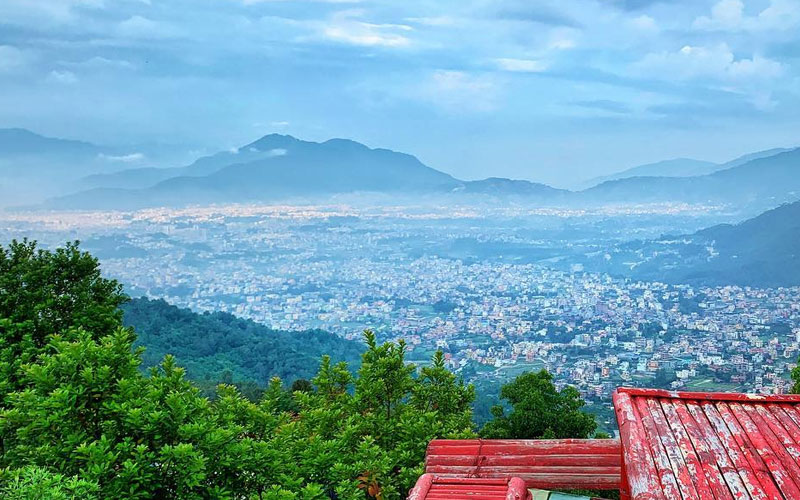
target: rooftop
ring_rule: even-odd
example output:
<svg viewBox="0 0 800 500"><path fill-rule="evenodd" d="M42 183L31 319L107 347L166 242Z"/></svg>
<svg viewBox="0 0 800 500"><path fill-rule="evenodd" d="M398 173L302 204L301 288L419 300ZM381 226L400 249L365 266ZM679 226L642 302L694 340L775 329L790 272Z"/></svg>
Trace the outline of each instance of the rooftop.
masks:
<svg viewBox="0 0 800 500"><path fill-rule="evenodd" d="M434 440L429 445L426 460L426 470L409 498L416 500L442 498L454 499L467 498L478 500L500 498L525 500L531 498L519 490L521 484L531 494L542 495L534 488L557 489L619 489L622 500L721 499L800 499L800 395L758 395L734 393L679 392L648 389L618 388L613 397L620 434L620 440Z"/></svg>

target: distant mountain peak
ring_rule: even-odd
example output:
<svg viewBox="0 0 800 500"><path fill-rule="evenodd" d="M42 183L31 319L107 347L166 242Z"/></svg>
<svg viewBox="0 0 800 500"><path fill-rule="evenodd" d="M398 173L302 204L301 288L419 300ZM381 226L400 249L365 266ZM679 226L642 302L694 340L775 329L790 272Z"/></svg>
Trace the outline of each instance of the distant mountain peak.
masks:
<svg viewBox="0 0 800 500"><path fill-rule="evenodd" d="M322 143L323 145L330 146L334 147L341 150L352 150L356 151L365 150L369 150L369 147L361 143L349 139L339 138L332 138Z"/></svg>
<svg viewBox="0 0 800 500"><path fill-rule="evenodd" d="M290 135L286 135L274 133L263 136L259 139L240 148L240 150L247 150L254 149L260 151L268 151L282 149L288 149L300 143L304 142Z"/></svg>
<svg viewBox="0 0 800 500"><path fill-rule="evenodd" d="M42 154L87 153L91 153L99 151L98 147L92 144L82 141L49 137L41 135L24 128L0 128L0 154Z"/></svg>

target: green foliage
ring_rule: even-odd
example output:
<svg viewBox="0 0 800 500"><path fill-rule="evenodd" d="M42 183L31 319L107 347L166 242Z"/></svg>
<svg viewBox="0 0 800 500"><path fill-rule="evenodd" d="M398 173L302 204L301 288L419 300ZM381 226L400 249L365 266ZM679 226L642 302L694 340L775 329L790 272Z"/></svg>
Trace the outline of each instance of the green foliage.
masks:
<svg viewBox="0 0 800 500"><path fill-rule="evenodd" d="M122 316L119 306L127 299L119 283L101 277L97 260L87 253L79 251L77 241L51 252L38 249L35 242L13 240L7 248L0 247L0 407L4 404L5 394L20 387L17 376L23 364L33 362L39 357L52 335L57 334L67 337L74 335L78 328L96 337L105 334L119 324Z"/></svg>
<svg viewBox="0 0 800 500"><path fill-rule="evenodd" d="M792 390L791 388L791 393L797 394L800 393L800 359L798 359L798 365L792 369L791 374L791 379L793 383Z"/></svg>
<svg viewBox="0 0 800 500"><path fill-rule="evenodd" d="M24 243L3 251L0 320L2 330L3 404L0 408L0 468L0 490L5 498L248 499L402 499L421 472L427 442L436 437L471 437L471 405L475 392L446 369L442 354L437 352L430 365L419 370L406 362L404 342L378 344L372 332L365 332L366 348L356 377L345 362L334 363L325 355L314 380L296 381L288 392L279 378L273 378L257 403L248 400L234 386L220 385L213 401L204 396L170 355L147 373L141 371L143 349L135 346L134 330L123 327L117 306L125 299L116 282L101 279L96 261L73 246L54 252L34 252L35 245ZM37 301L59 310L52 312L37 305ZM27 291L28 283L36 283L39 289ZM12 304L25 302L18 312Z"/></svg>
<svg viewBox="0 0 800 500"><path fill-rule="evenodd" d="M593 416L580 410L585 404L575 388L569 386L558 392L552 382L552 375L544 370L537 372L526 372L501 388L501 397L511 405L511 412L506 412L500 404L492 408L494 419L486 423L481 432L482 437L499 439L576 438L586 438L591 436L597 427Z"/></svg>
<svg viewBox="0 0 800 500"><path fill-rule="evenodd" d="M97 499L97 484L74 477L66 477L61 474L51 472L41 467L29 466L18 469L8 469L0 472L0 498L7 500L93 500Z"/></svg>
<svg viewBox="0 0 800 500"><path fill-rule="evenodd" d="M221 312L199 314L173 306L162 300L135 298L122 306L125 325L135 328L137 335L137 344L146 347L143 357L143 366L154 366L167 354L171 354L187 371L187 375L209 393L213 391L213 386L220 381L236 385L257 400L257 387L265 387L274 375L288 381L299 378L310 379L316 373L321 355L328 354L335 360L344 361L357 368L363 348L361 344L321 331L288 332L271 329L258 323Z"/></svg>
<svg viewBox="0 0 800 500"><path fill-rule="evenodd" d="M474 397L474 389L460 381L444 367L443 356L438 352L431 366L423 368L417 377L415 367L405 362L405 345L401 342L378 345L373 334L367 330L365 337L367 348L357 377L352 376L344 363L331 364L330 358L324 357L318 376L312 381L317 390L311 393L295 392L294 396L300 405L299 418L292 423L299 439L291 444L297 447L296 463L325 487L328 494L335 493L343 498L377 498L403 498L422 470L422 463L428 441L434 437L471 437L471 404Z"/></svg>

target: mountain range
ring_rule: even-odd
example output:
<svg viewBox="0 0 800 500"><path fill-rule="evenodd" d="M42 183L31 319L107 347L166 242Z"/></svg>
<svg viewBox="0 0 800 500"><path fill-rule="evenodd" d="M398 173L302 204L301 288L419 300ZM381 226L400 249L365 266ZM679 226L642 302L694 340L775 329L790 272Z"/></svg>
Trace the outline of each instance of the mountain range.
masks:
<svg viewBox="0 0 800 500"><path fill-rule="evenodd" d="M417 201L450 199L454 202L500 198L535 205L591 205L666 202L702 203L741 208L748 214L800 198L800 149L774 149L746 155L722 164L686 159L669 160L627 169L581 191L560 190L540 183L495 177L472 181L462 180L428 166L412 155L364 145L347 139L332 139L321 143L301 140L288 135L270 134L234 150L224 151L200 158L186 166L170 168L121 168L136 155L83 142L43 137L23 129L0 129L0 191L4 202L58 209L131 209L152 206L172 206L240 202L314 202L348 195L377 197L380 201L392 196ZM39 205L44 194L52 197L43 205Z"/></svg>
<svg viewBox="0 0 800 500"><path fill-rule="evenodd" d="M294 200L318 200L324 197L353 193L378 193L382 195L419 197L452 194L475 195L518 196L543 202L567 195L567 191L528 181L493 178L475 181L462 181L422 163L415 156L379 148L374 149L348 139L332 139L321 143L305 141L286 135L271 134L236 150L202 158L187 167L164 169L138 169L87 178L84 182L98 187L52 200L49 206L56 208L133 208L146 206Z"/></svg>
<svg viewBox="0 0 800 500"><path fill-rule="evenodd" d="M175 147L157 144L122 146L103 146L87 142L48 137L20 128L0 128L0 206L31 205L39 203L50 197L85 188L85 184L77 181L88 175L113 172L129 168L136 163L170 161L180 157Z"/></svg>
<svg viewBox="0 0 800 500"><path fill-rule="evenodd" d="M681 202L723 204L738 206L771 207L800 198L800 148L780 152L772 156L758 157L732 167L704 175L689 177L633 177L605 182L581 192L584 200L593 202L610 203Z"/></svg>
<svg viewBox="0 0 800 500"><path fill-rule="evenodd" d="M28 130L19 128L0 129L0 157L4 157L16 155L29 155L48 154L53 156L58 155L91 154L96 154L101 150L97 146L86 142L46 137L34 133Z"/></svg>
<svg viewBox="0 0 800 500"><path fill-rule="evenodd" d="M744 155L724 163L717 163L687 158L679 158L661 161L633 167L610 175L593 178L581 184L585 189L610 181L636 177L690 177L706 175L719 171L735 167L756 159L768 157L791 150L786 148L775 148Z"/></svg>
<svg viewBox="0 0 800 500"><path fill-rule="evenodd" d="M587 270L632 278L638 280L689 284L705 286L732 285L763 287L800 286L800 201L782 205L736 224L720 224L689 234L664 236L650 240L633 240L619 243L599 252L590 252L574 259Z"/></svg>
<svg viewBox="0 0 800 500"><path fill-rule="evenodd" d="M683 250L676 253L662 253L636 270L634 276L643 279L658 279L662 281L711 285L732 284L765 287L792 286L800 285L800 202L794 202L765 212L758 216L735 225L725 224L715 226L693 233L683 243Z"/></svg>
<svg viewBox="0 0 800 500"><path fill-rule="evenodd" d="M56 208L130 208L235 202L316 201L333 196L373 193L379 196L412 197L415 201L454 196L459 202L467 199L508 198L527 203L543 205L563 204L598 205L614 203L688 202L750 207L749 213L797 199L800 193L800 150L774 149L743 156L723 164L681 159L640 166L620 173L617 177L581 191L568 191L529 181L492 177L483 180L465 181L425 165L414 156L385 149L373 149L351 140L333 139L320 143L302 140L286 135L271 134L235 150L204 157L185 167L162 169L137 169L86 178L83 183L90 189L52 200L48 206Z"/></svg>

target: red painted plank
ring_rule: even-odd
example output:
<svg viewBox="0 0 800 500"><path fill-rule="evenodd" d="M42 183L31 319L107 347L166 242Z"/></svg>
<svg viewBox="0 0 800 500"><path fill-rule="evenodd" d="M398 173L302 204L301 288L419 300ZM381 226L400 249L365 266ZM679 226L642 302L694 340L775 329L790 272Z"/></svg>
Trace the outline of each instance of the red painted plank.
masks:
<svg viewBox="0 0 800 500"><path fill-rule="evenodd" d="M770 411L780 424L786 431L795 445L800 444L800 428L786 412L783 408L775 404L770 404L768 405L764 405L767 410Z"/></svg>
<svg viewBox="0 0 800 500"><path fill-rule="evenodd" d="M749 405L747 410L758 414L768 426L783 445L783 449L792 457L795 467L800 459L800 448L787 431L781 424L772 412L771 413L765 405Z"/></svg>
<svg viewBox="0 0 800 500"><path fill-rule="evenodd" d="M661 399L660 404L674 437L684 459L688 473L692 479L697 492L702 499L714 498L714 495L705 476L701 463L690 438L677 413L673 400L667 399Z"/></svg>
<svg viewBox="0 0 800 500"><path fill-rule="evenodd" d="M717 401L715 406L720 416L729 430L737 446L739 451L747 461L754 473L767 497L771 499L779 499L783 498L768 468L763 459L754 445L748 437L746 432L730 408L728 403L723 401Z"/></svg>
<svg viewBox="0 0 800 500"><path fill-rule="evenodd" d="M619 468L621 458L619 453L612 455L571 455L567 454L549 455L496 455L492 456L482 455L481 465L500 466L527 466L533 468L545 466L611 466ZM429 455L426 461L426 466L475 466L475 455Z"/></svg>
<svg viewBox="0 0 800 500"><path fill-rule="evenodd" d="M767 499L768 497L750 464L744 455L732 433L723 419L713 402L708 401L704 401L699 404L710 423L723 449L729 458L732 464L732 468L737 472L740 479L746 489L746 493L736 498L742 498Z"/></svg>
<svg viewBox="0 0 800 500"><path fill-rule="evenodd" d="M505 500L523 500L528 499L532 496L527 489L525 482L519 478L512 478L509 482L507 495Z"/></svg>
<svg viewBox="0 0 800 500"><path fill-rule="evenodd" d="M800 498L800 489L794 480L793 475L797 478L797 474L784 463L787 458L791 461L790 457L782 450L782 446L774 436L767 425L757 417L757 413L753 414L745 410L751 405L743 405L737 402L731 402L727 405L745 432L747 436L768 468L770 473L775 480L782 494L787 498Z"/></svg>
<svg viewBox="0 0 800 500"><path fill-rule="evenodd" d="M729 489L722 472L719 468L710 446L705 440L704 434L688 409L684 400L678 399L674 399L672 402L679 418L691 440L694 446L700 461L701 469L708 483L715 499L733 500L733 497Z"/></svg>
<svg viewBox="0 0 800 500"><path fill-rule="evenodd" d="M768 395L718 392L710 392L706 393L700 392L674 391L655 389L620 387L615 392L628 394L632 397L671 398L678 399L701 400L717 400L747 402L751 403L764 402L777 402L800 403L800 394Z"/></svg>
<svg viewBox="0 0 800 500"><path fill-rule="evenodd" d="M479 452L486 455L499 454L526 455L524 454L538 455L555 453L576 454L618 454L620 450L619 440L609 439L566 439L564 440L434 440L429 443L427 453L431 455L452 455L475 454Z"/></svg>
<svg viewBox="0 0 800 500"><path fill-rule="evenodd" d="M426 472L449 477L520 477L531 487L550 489L577 488L618 489L621 478L621 449L619 440L604 439L526 440L477 440L435 440L429 443L426 459Z"/></svg>
<svg viewBox="0 0 800 500"><path fill-rule="evenodd" d="M446 466L430 466L425 471L436 474L449 474L457 476L488 477L511 477L530 472L538 474L553 474L568 475L572 474L581 475L606 475L611 476L619 474L619 468L615 467L590 466L584 467L562 466L554 466L538 467L534 469L524 466L488 466L480 465L479 467L473 466Z"/></svg>
<svg viewBox="0 0 800 500"><path fill-rule="evenodd" d="M519 477L524 480L528 487L550 490L561 489L578 489L617 490L620 486L620 473L601 475L594 473L588 474L543 472L543 473L498 471L488 472L481 471L479 475L470 477L475 478L500 477ZM464 478L462 473L433 472L439 477Z"/></svg>
<svg viewBox="0 0 800 500"><path fill-rule="evenodd" d="M646 437L639 421L638 416L629 395L618 391L613 396L615 409L620 430L620 440L625 451L624 456L624 465L626 472L626 478L630 491L624 493L629 494L633 500L661 500L665 498L659 483L654 461L646 444Z"/></svg>
<svg viewBox="0 0 800 500"><path fill-rule="evenodd" d="M750 498L748 492L734 465L720 439L700 405L697 401L686 401L686 405L688 410L695 420L716 463L733 497L738 500Z"/></svg>
<svg viewBox="0 0 800 500"><path fill-rule="evenodd" d="M419 479L416 485L409 494L408 500L530 500L531 496L522 480L518 478L485 478L481 479L471 478L444 478L430 474L424 474Z"/></svg>
<svg viewBox="0 0 800 500"><path fill-rule="evenodd" d="M783 403L779 405L794 422L800 427L800 406L786 403Z"/></svg>
<svg viewBox="0 0 800 500"><path fill-rule="evenodd" d="M422 474L418 479L416 483L414 488L409 492L408 500L424 500L427 496L431 488L434 478L433 474Z"/></svg>
<svg viewBox="0 0 800 500"><path fill-rule="evenodd" d="M660 439L660 443L666 455L667 461L672 470L673 475L677 481L680 492L684 499L695 499L699 497L683 458L682 454L674 436L668 425L664 414L659 403L655 399L647 398L635 398L645 404L655 427L655 431Z"/></svg>
<svg viewBox="0 0 800 500"><path fill-rule="evenodd" d="M664 448L659 434L647 403L647 399L643 398L632 398L632 402L638 411L639 420L647 436L647 443L650 447L651 452L664 494L667 498L680 498L681 496L677 481L668 456Z"/></svg>

